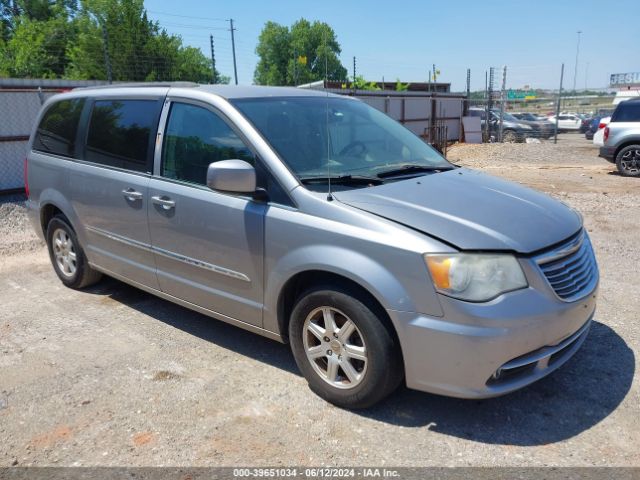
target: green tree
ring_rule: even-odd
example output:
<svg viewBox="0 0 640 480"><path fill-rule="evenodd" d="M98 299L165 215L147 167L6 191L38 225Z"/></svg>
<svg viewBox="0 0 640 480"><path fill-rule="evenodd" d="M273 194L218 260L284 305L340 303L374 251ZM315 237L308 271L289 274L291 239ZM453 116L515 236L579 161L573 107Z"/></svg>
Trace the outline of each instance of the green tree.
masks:
<svg viewBox="0 0 640 480"><path fill-rule="evenodd" d="M256 52L260 59L254 73L254 80L256 84L273 85L293 85L320 80L326 77L331 80L342 81L347 78L347 70L340 64L339 55L341 51L335 32L327 23L315 21L311 23L305 19L300 19L289 28L273 22L267 22L260 35Z"/></svg>
<svg viewBox="0 0 640 480"><path fill-rule="evenodd" d="M170 35L155 22L148 19L142 0L82 0L80 11L75 20L78 32L76 44L69 46L70 67L67 74L69 78L92 79L107 79L107 73L104 57L103 30L106 30L108 40L107 44L110 60L113 80L138 81L159 81L178 80L202 82L210 82L212 77L210 62L199 49L183 46L181 37Z"/></svg>
<svg viewBox="0 0 640 480"><path fill-rule="evenodd" d="M54 5L47 11L39 10L37 15L21 14L17 17L12 17L7 23L7 39L0 44L0 71L7 75L17 77L28 77L53 78L62 76L68 63L66 56L66 45L75 38L75 32L68 18L69 13L62 1L60 4Z"/></svg>
<svg viewBox="0 0 640 480"><path fill-rule="evenodd" d="M180 36L170 35L155 22L149 20L142 0L80 0L80 4L75 0L0 0L0 75L20 77L63 77L75 79L107 79L107 70L104 59L105 46L103 33L106 29L108 40L106 47L109 53L113 79L125 81L157 81L180 80L202 82L210 82L212 78L210 61L199 49L183 46ZM229 80L217 72L218 81Z"/></svg>

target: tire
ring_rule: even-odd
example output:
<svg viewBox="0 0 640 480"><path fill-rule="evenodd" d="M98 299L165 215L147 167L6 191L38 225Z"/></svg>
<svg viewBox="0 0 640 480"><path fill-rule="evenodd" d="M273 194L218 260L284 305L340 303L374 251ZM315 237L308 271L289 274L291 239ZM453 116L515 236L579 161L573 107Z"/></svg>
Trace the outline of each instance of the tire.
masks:
<svg viewBox="0 0 640 480"><path fill-rule="evenodd" d="M511 130L505 130L502 137L503 143L517 143L518 141L518 136L515 131Z"/></svg>
<svg viewBox="0 0 640 480"><path fill-rule="evenodd" d="M370 301L357 292L333 287L318 287L302 294L298 299L292 313L289 328L289 338L296 363L307 380L312 391L325 400L339 407L351 409L367 408L382 400L396 389L404 378L404 373L400 347L393 331L383 313L369 307ZM330 324L331 318L338 329L333 329Z"/></svg>
<svg viewBox="0 0 640 480"><path fill-rule="evenodd" d="M74 231L64 216L60 215L56 215L49 221L46 234L47 244L51 261L55 272L65 286L75 289L81 289L97 282L101 279L102 274L89 266L87 259Z"/></svg>
<svg viewBox="0 0 640 480"><path fill-rule="evenodd" d="M622 176L633 177L640 177L640 144L635 144L627 146L620 150L616 156L615 161L618 171Z"/></svg>

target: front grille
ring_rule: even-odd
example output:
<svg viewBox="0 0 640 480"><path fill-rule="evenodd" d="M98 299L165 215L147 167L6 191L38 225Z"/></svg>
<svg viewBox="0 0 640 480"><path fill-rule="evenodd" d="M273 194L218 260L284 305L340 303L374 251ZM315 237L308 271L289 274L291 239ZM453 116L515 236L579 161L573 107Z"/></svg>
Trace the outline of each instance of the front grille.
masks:
<svg viewBox="0 0 640 480"><path fill-rule="evenodd" d="M567 302L574 301L587 295L592 292L598 282L598 270L593 250L588 236L582 229L579 233L561 245L536 257L535 260L541 269L550 285L558 297Z"/></svg>

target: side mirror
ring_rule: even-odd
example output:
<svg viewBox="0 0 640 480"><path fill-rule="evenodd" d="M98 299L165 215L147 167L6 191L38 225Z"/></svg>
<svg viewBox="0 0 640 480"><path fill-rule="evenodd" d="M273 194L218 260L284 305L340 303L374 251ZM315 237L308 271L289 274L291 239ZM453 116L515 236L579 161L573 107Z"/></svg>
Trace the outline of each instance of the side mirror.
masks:
<svg viewBox="0 0 640 480"><path fill-rule="evenodd" d="M256 173L254 167L245 161L236 159L232 159L211 163L208 167L206 180L208 188L225 192L229 192L249 194L254 194L256 191Z"/></svg>

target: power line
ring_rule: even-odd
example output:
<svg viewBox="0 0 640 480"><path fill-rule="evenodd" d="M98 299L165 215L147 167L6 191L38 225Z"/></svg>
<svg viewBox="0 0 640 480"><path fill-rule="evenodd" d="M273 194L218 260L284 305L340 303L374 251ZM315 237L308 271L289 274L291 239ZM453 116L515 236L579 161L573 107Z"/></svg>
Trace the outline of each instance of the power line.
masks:
<svg viewBox="0 0 640 480"><path fill-rule="evenodd" d="M165 22L161 22L159 26L168 26L176 28L200 29L225 31L227 29L223 27L212 27L204 25L198 25L179 23Z"/></svg>
<svg viewBox="0 0 640 480"><path fill-rule="evenodd" d="M188 15L174 14L166 12L147 10L150 14L151 13L158 15L163 15L175 17L194 19L216 21L227 22L228 20L229 19L211 17L191 16Z"/></svg>

